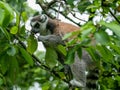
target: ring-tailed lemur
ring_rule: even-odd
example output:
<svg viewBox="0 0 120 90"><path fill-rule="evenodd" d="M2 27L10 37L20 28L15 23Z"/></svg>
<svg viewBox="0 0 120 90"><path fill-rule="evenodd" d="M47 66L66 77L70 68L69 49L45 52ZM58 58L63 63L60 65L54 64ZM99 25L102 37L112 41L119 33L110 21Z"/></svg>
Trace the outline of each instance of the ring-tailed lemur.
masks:
<svg viewBox="0 0 120 90"><path fill-rule="evenodd" d="M40 33L40 37L39 35L38 40L43 42L44 44L48 46L52 46L54 47L59 44L62 44L63 42L61 38L61 36L63 36L67 33L75 31L81 29L78 27L68 23L62 22L60 20L52 19L48 18L48 16L44 14L43 15L39 15L32 18L31 23L32 28L32 32L36 33ZM71 71L73 75L73 77L70 81L71 85L79 87L83 87L84 90L90 90L92 89L88 89L85 87L90 85L90 87L88 87L88 88L92 87L95 88L97 87L94 87L94 83L90 84L92 82L90 81L91 82L87 81L89 82L86 81L86 76L85 71L86 73L86 68L88 68L92 71L93 69L93 72L95 68L92 67L95 65L91 60L91 59L86 51L83 50L82 60L81 61L77 55L76 53L74 60L75 59L73 64L70 65ZM91 79L93 79L92 81L94 81L94 78ZM96 77L98 77L97 75Z"/></svg>

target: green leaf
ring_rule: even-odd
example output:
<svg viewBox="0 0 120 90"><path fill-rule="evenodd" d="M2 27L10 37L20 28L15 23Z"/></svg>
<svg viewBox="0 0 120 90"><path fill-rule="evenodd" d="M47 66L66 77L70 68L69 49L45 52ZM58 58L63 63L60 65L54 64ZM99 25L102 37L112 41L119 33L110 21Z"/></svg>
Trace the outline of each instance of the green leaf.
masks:
<svg viewBox="0 0 120 90"><path fill-rule="evenodd" d="M0 62L0 69L2 72L2 74L5 74L9 68L9 63L7 61L7 57L9 56L3 53L4 54L0 56L1 57Z"/></svg>
<svg viewBox="0 0 120 90"><path fill-rule="evenodd" d="M28 17L27 18L27 14L24 10L24 12L22 12L22 15L24 22L27 21Z"/></svg>
<svg viewBox="0 0 120 90"><path fill-rule="evenodd" d="M80 31L79 30L77 31L71 32L64 35L64 37L62 37L62 40L66 40L67 39L78 35Z"/></svg>
<svg viewBox="0 0 120 90"><path fill-rule="evenodd" d="M13 84L14 82L18 77L19 71L19 67L18 62L16 58L17 57L13 57L9 56L10 57L7 57L8 62L6 63L9 63L9 68L8 73L9 77L12 82Z"/></svg>
<svg viewBox="0 0 120 90"><path fill-rule="evenodd" d="M57 46L59 47L57 47L60 52L65 56L67 55L66 48L64 46L60 45Z"/></svg>
<svg viewBox="0 0 120 90"><path fill-rule="evenodd" d="M105 61L110 62L111 62L112 59L113 61L113 56L112 51L109 50L107 46L103 45L97 45L96 47L101 56Z"/></svg>
<svg viewBox="0 0 120 90"><path fill-rule="evenodd" d="M120 37L120 25L113 22L107 23L103 21L101 21L100 24L103 25L108 28L112 31L119 37Z"/></svg>
<svg viewBox="0 0 120 90"><path fill-rule="evenodd" d="M20 13L16 12L16 26L19 26L20 18L19 19L19 14Z"/></svg>
<svg viewBox="0 0 120 90"><path fill-rule="evenodd" d="M81 60L82 54L82 48L80 46L77 50L77 54Z"/></svg>
<svg viewBox="0 0 120 90"><path fill-rule="evenodd" d="M96 61L99 59L100 59L96 53L95 48L94 47L93 47L86 48L87 51L93 60Z"/></svg>
<svg viewBox="0 0 120 90"><path fill-rule="evenodd" d="M91 27L89 28L88 28L82 31L81 33L82 35L81 36L83 39L89 36L90 32L94 29Z"/></svg>
<svg viewBox="0 0 120 90"><path fill-rule="evenodd" d="M78 6L78 8L80 12L84 12L89 5L91 5L91 3L87 0L83 0L85 1L80 2Z"/></svg>
<svg viewBox="0 0 120 90"><path fill-rule="evenodd" d="M9 16L10 20L12 20L14 16L14 12L13 9L9 6L10 5L4 2L0 1L0 7L3 8L9 12L10 16L10 18Z"/></svg>
<svg viewBox="0 0 120 90"><path fill-rule="evenodd" d="M90 34L95 31L96 28L95 27L91 21L85 24L85 25L81 27L81 39L84 40L87 36L88 38Z"/></svg>
<svg viewBox="0 0 120 90"><path fill-rule="evenodd" d="M3 22L5 18L5 10L4 10L0 8L0 26L3 26Z"/></svg>
<svg viewBox="0 0 120 90"><path fill-rule="evenodd" d="M0 2L0 13L1 11L0 16L0 25L4 27L6 27L10 22L13 18L14 17L14 13L12 9L8 4L1 1Z"/></svg>
<svg viewBox="0 0 120 90"><path fill-rule="evenodd" d="M92 21L90 21L88 22L79 29L82 31L92 28L94 29L95 27Z"/></svg>
<svg viewBox="0 0 120 90"><path fill-rule="evenodd" d="M110 41L110 39L107 33L101 30L95 33L95 38L98 44L99 43L104 45L109 43Z"/></svg>
<svg viewBox="0 0 120 90"><path fill-rule="evenodd" d="M65 64L72 64L74 61L76 48L75 46L74 48L72 48L68 51L66 59Z"/></svg>
<svg viewBox="0 0 120 90"><path fill-rule="evenodd" d="M20 47L19 48L21 53L25 60L26 60L32 67L34 63L31 55L24 49Z"/></svg>
<svg viewBox="0 0 120 90"><path fill-rule="evenodd" d="M10 56L14 56L16 53L16 48L14 46L10 46L7 50L7 54Z"/></svg>
<svg viewBox="0 0 120 90"><path fill-rule="evenodd" d="M71 5L72 7L73 5L74 0L67 0L67 3Z"/></svg>
<svg viewBox="0 0 120 90"><path fill-rule="evenodd" d="M120 46L114 45L115 44L110 44L110 47L114 50L119 54L120 54Z"/></svg>
<svg viewBox="0 0 120 90"><path fill-rule="evenodd" d="M4 82L2 78L1 77L0 80L0 87Z"/></svg>
<svg viewBox="0 0 120 90"><path fill-rule="evenodd" d="M11 39L9 34L5 28L1 27L0 28L0 29L4 34L9 41L11 40L9 39Z"/></svg>
<svg viewBox="0 0 120 90"><path fill-rule="evenodd" d="M36 50L38 46L37 39L33 36L35 35L30 35L27 41L28 46L27 47L27 51L31 54L33 54Z"/></svg>
<svg viewBox="0 0 120 90"><path fill-rule="evenodd" d="M56 51L53 49L48 47L47 49L46 47L46 52L45 59L47 66L48 64L50 68L54 68L52 67L56 66L58 57Z"/></svg>
<svg viewBox="0 0 120 90"><path fill-rule="evenodd" d="M65 34L65 36L61 39L64 40L65 40L72 36L72 33L69 33Z"/></svg>
<svg viewBox="0 0 120 90"><path fill-rule="evenodd" d="M49 81L45 82L42 86L42 90L49 90L51 85L50 82L51 81Z"/></svg>
<svg viewBox="0 0 120 90"><path fill-rule="evenodd" d="M14 26L10 29L10 33L13 34L17 34L18 30L18 27L16 26Z"/></svg>

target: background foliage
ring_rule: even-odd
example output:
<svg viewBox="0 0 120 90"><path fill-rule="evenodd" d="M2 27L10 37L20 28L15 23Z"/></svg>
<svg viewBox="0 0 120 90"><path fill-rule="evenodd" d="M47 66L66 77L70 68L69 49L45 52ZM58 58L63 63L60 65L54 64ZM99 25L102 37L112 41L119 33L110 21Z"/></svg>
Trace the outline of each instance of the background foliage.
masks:
<svg viewBox="0 0 120 90"><path fill-rule="evenodd" d="M0 90L9 90L14 89L19 87L23 90L27 90L37 82L39 83L42 90L68 90L68 86L65 82L65 76L62 70L63 66L56 60L57 58L56 54L53 49L48 48L48 51L46 57L44 52L38 51L34 54L38 46L38 42L35 36L31 35L29 30L27 30L25 26L27 21L30 17L35 15L39 13L44 13L53 18L58 18L59 14L63 16L71 21L75 24L81 27L80 32L67 34L64 38L67 38L73 36L77 36L76 39L67 42L66 47L62 46L57 47L66 57L67 61L65 62L69 64L73 62L75 51L78 51L80 57L82 53L81 50L84 49L89 53L92 59L96 62L101 62L98 64L99 72L98 87L99 85L100 90L106 90L110 89L112 90L116 90L120 89L120 32L120 0L53 0L48 2L47 0L37 0L37 3L41 6L42 10L38 12L30 8L26 2L26 0L1 0L0 3ZM83 20L76 13L89 15L88 20ZM75 46L67 52L65 48ZM75 19L71 19L69 16L70 13ZM54 54L51 59L50 53ZM76 23L76 19L80 21ZM80 42L76 44L76 41L80 41ZM47 59L52 60L48 62ZM84 21L84 24L80 23Z"/></svg>

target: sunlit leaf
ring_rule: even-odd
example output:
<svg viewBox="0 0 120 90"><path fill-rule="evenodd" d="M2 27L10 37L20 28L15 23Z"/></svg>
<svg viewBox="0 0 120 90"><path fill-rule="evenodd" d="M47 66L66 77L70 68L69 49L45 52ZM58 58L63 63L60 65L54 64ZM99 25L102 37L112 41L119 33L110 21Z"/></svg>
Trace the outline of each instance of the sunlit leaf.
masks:
<svg viewBox="0 0 120 90"><path fill-rule="evenodd" d="M22 15L24 22L27 21L28 17L27 18L27 13L26 12L22 12Z"/></svg>
<svg viewBox="0 0 120 90"><path fill-rule="evenodd" d="M34 63L32 57L27 51L20 47L19 48L21 53L25 60L26 60L32 67Z"/></svg>
<svg viewBox="0 0 120 90"><path fill-rule="evenodd" d="M49 67L54 68L52 67L56 66L58 57L56 51L52 48L46 48L46 52L45 59L47 65L49 65Z"/></svg>
<svg viewBox="0 0 120 90"><path fill-rule="evenodd" d="M42 86L42 90L49 90L50 86L51 86L49 81L45 82Z"/></svg>
<svg viewBox="0 0 120 90"><path fill-rule="evenodd" d="M16 34L18 31L18 27L17 26L13 26L10 31L11 34Z"/></svg>
<svg viewBox="0 0 120 90"><path fill-rule="evenodd" d="M94 29L92 27L90 28L88 28L82 31L81 34L81 36L84 40L84 38L89 36L90 32Z"/></svg>
<svg viewBox="0 0 120 90"><path fill-rule="evenodd" d="M72 33L70 33L66 34L62 39L64 40L67 39L72 36Z"/></svg>
<svg viewBox="0 0 120 90"><path fill-rule="evenodd" d="M35 52L38 46L37 39L33 36L35 35L30 35L27 41L28 46L27 47L27 51L32 54Z"/></svg>
<svg viewBox="0 0 120 90"><path fill-rule="evenodd" d="M64 35L64 37L62 37L62 40L66 40L66 39L74 37L78 35L80 31L79 30L77 31L71 32Z"/></svg>
<svg viewBox="0 0 120 90"><path fill-rule="evenodd" d="M66 53L66 48L64 46L60 45L57 46L59 47L57 47L60 52L65 56L66 56L67 52Z"/></svg>
<svg viewBox="0 0 120 90"><path fill-rule="evenodd" d="M1 11L0 16L0 26L4 25L3 24L3 23L5 16L5 10L4 10L0 8L0 13Z"/></svg>
<svg viewBox="0 0 120 90"><path fill-rule="evenodd" d="M0 17L0 25L4 27L8 25L13 18L14 14L12 9L8 4L1 1L0 2L0 12L1 10Z"/></svg>
<svg viewBox="0 0 120 90"><path fill-rule="evenodd" d="M20 13L16 12L16 26L19 26L20 19L19 21L20 17L19 19L19 14Z"/></svg>
<svg viewBox="0 0 120 90"><path fill-rule="evenodd" d="M82 26L80 30L81 30L81 39L83 39L83 40L87 37L89 37L91 33L95 31L96 28L95 27L92 22L89 22L87 23L83 26Z"/></svg>

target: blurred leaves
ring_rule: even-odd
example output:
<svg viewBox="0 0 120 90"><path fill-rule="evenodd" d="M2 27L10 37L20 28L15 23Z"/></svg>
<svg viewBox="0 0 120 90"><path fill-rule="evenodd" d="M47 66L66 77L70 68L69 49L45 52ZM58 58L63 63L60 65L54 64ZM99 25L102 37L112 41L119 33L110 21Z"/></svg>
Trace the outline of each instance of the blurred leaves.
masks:
<svg viewBox="0 0 120 90"><path fill-rule="evenodd" d="M0 13L1 11L0 16L0 26L6 27L10 22L13 18L14 14L12 9L8 4L1 1L0 2Z"/></svg>
<svg viewBox="0 0 120 90"><path fill-rule="evenodd" d="M118 24L114 22L107 23L103 21L101 21L100 24L103 25L111 30L119 37L120 37L120 29L118 28L120 28L119 24Z"/></svg>
<svg viewBox="0 0 120 90"><path fill-rule="evenodd" d="M58 57L56 51L52 48L48 48L50 47L46 48L46 52L45 59L47 65L51 68L55 67L57 64Z"/></svg>
<svg viewBox="0 0 120 90"><path fill-rule="evenodd" d="M18 30L18 27L17 26L13 26L10 31L11 34L17 34Z"/></svg>
<svg viewBox="0 0 120 90"><path fill-rule="evenodd" d="M30 35L27 41L28 46L27 47L27 51L31 54L33 54L36 50L38 46L37 39L32 35Z"/></svg>
<svg viewBox="0 0 120 90"><path fill-rule="evenodd" d="M20 47L19 48L19 49L21 53L21 54L28 63L29 63L32 67L34 63L32 57L27 51Z"/></svg>
<svg viewBox="0 0 120 90"><path fill-rule="evenodd" d="M59 44L56 49L47 47L46 52L37 50L38 44L38 40L37 42L36 36L32 35L26 28L26 23L30 16L34 16L37 12L29 7L26 0L2 0L0 3L0 89L3 90L7 88L11 90L14 85L18 85L21 89L26 90L34 84L34 82L38 82L43 90L69 90L68 85L61 80L65 78L64 72L62 71L63 65L57 61L62 58L66 59L65 64L73 64L76 53L81 59L83 52L82 54L82 50L86 50L92 59L92 60L96 62L99 70L99 78L97 83L101 90L109 90L107 89L118 90L120 87L120 74L119 76L120 64L120 28L118 20L120 19L119 10L120 1L118 0L68 0L60 2L54 2L51 6L47 0L39 0L42 4L40 5L48 5L51 7L44 8L40 13L44 12L50 16L51 14L54 16L59 16L58 13L61 14L71 21L73 21L67 16L71 15L76 18L72 20L76 23L78 21L77 25L81 25L80 30L66 34L62 39L66 42L64 46ZM78 15L88 15L87 21L83 24L81 24L81 19ZM34 53L38 61L34 61L33 57ZM61 78L58 78L52 71L56 72ZM58 51L63 57L59 58ZM114 13L110 15L110 10ZM99 16L96 21L94 19ZM111 30L112 34L109 34ZM109 29L109 32L106 31ZM57 9L60 8L60 12L59 9Z"/></svg>
<svg viewBox="0 0 120 90"><path fill-rule="evenodd" d="M99 30L99 31L95 33L95 37L96 41L97 42L103 45L108 44L110 41L110 39L108 35L105 31Z"/></svg>

